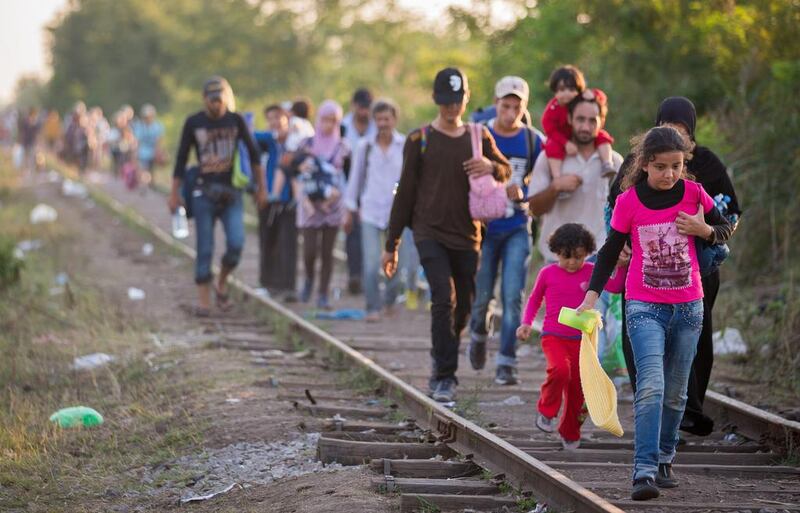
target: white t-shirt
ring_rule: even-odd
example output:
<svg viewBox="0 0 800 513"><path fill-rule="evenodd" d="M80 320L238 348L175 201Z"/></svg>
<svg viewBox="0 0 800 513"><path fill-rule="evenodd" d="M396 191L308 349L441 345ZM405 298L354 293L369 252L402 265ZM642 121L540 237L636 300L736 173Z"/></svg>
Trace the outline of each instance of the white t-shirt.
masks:
<svg viewBox="0 0 800 513"><path fill-rule="evenodd" d="M541 226L537 247L547 262L557 261L557 256L551 253L548 247L548 238L557 228L566 223L581 223L595 236L597 250L605 243L606 233L604 215L611 179L601 177L602 164L596 151L586 160L580 155L568 156L563 160L562 175L579 175L583 181L581 186L565 198L558 198L550 211L542 215ZM544 191L550 186L552 179L546 155L542 152L537 159L533 169L528 191L528 199ZM623 160L620 154L613 152L612 158L615 169L619 170Z"/></svg>

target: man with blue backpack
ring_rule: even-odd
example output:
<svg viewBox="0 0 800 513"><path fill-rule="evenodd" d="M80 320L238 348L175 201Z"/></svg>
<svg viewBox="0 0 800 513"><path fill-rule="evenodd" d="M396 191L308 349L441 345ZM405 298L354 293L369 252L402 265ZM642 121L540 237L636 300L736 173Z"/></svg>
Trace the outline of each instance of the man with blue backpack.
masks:
<svg viewBox="0 0 800 513"><path fill-rule="evenodd" d="M227 286L227 278L239 262L245 239L242 192L250 180L242 175L241 166L235 166L239 141L245 144L248 155L238 155L239 160L248 163L256 182L256 201L260 209L266 205L267 198L259 151L244 118L230 109L234 101L232 89L224 78L216 76L206 80L203 89L205 109L187 118L184 124L177 154L168 206L173 213L183 204L195 220L197 256L195 270L195 281L198 287L198 304L194 311L197 316L206 317L210 315L212 274L211 266L214 246L214 225L217 218L222 222L226 237L226 249L221 262L221 270L214 288L217 306L224 311L231 307ZM194 146L198 165L190 171L186 169L189 153Z"/></svg>
<svg viewBox="0 0 800 513"><path fill-rule="evenodd" d="M468 354L472 367L477 370L485 366L487 348L489 304L493 296L499 266L502 262L501 280L502 318L500 338L500 349L496 356L496 371L495 382L501 385L512 385L517 383L516 372L516 329L520 321L521 306L530 249L528 208L524 200L527 196L527 184L534 164L544 143L539 133L522 122L527 109L530 90L526 81L517 76L506 76L496 83L495 90L495 104L496 116L487 122L487 126L500 151L511 163L511 177L507 186L508 204L505 217L488 223L485 236L482 243L480 264L477 272L475 299L472 306Z"/></svg>

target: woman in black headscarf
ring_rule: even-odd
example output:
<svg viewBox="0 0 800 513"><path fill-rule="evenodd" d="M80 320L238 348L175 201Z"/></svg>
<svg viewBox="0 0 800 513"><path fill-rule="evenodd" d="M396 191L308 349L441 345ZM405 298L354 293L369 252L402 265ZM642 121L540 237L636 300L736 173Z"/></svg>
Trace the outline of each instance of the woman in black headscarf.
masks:
<svg viewBox="0 0 800 513"><path fill-rule="evenodd" d="M730 226L731 232L735 230L737 221L741 212L732 182L723 163L711 150L695 143L696 111L692 102L684 97L669 97L662 101L656 117L656 126L669 125L675 128L690 141L692 149L687 165L687 170L704 189L720 206L724 205L723 214L730 219L734 219ZM704 292L704 319L687 391L688 399L680 430L705 437L714 430L714 420L703 413L703 404L713 364L712 319L712 311L720 284L718 267L714 267L705 272L701 278ZM625 322L623 305L623 351L634 390L636 385L636 369ZM609 193L608 201L611 209L615 206L617 196L621 193L620 182L633 161L630 154L623 163Z"/></svg>

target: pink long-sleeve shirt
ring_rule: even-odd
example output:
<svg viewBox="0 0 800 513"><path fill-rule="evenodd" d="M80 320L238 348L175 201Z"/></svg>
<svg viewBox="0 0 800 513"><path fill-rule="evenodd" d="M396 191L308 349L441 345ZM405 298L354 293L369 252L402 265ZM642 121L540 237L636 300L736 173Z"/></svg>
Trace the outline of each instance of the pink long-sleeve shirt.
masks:
<svg viewBox="0 0 800 513"><path fill-rule="evenodd" d="M580 339L581 335L579 330L558 323L558 317L562 307L576 308L582 303L592 275L594 264L586 261L582 268L573 273L567 271L556 263L545 266L540 271L527 302L522 318L522 324L531 325L543 301L545 302L545 316L543 328L543 334L553 335L565 338ZM625 280L626 268L617 268L604 289L610 292L617 293L622 291Z"/></svg>

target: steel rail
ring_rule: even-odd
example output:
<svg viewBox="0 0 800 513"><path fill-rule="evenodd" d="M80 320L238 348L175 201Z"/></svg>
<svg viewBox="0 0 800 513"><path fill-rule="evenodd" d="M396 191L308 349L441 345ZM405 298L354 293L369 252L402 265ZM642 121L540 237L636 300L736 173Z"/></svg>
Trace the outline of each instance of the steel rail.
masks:
<svg viewBox="0 0 800 513"><path fill-rule="evenodd" d="M362 354L271 298L258 295L253 288L232 276L230 284L252 299L261 303L275 313L289 320L292 327L305 335L324 348L339 352L363 369L369 372L385 386L387 394L415 417L416 421L439 433L442 441L461 454L469 457L478 464L498 474L502 473L513 486L523 491L529 491L560 508L583 513L625 513L621 509L535 458L436 402ZM126 206L95 185L83 180L92 198L127 221L149 232L162 243L193 260L197 257L195 250L174 238L164 230L148 220L132 208ZM215 273L220 270L215 265Z"/></svg>
<svg viewBox="0 0 800 513"><path fill-rule="evenodd" d="M585 488L544 463L434 401L369 358L272 299L256 294L255 289L233 277L230 284L252 299L259 302L276 314L289 320L292 328L304 334L320 346L342 354L378 379L386 389L387 394L415 417L418 422L440 434L440 439L461 454L496 473L502 473L508 481L520 490L529 491L559 507L581 512L624 512L620 508ZM708 391L706 403L710 413L740 434L767 443L781 453L796 453L800 444L800 423L788 420L712 391ZM95 185L83 180L92 198L126 220L149 232L161 242L192 260L196 259L196 252L186 244L175 239L163 229L148 220L131 207L126 206Z"/></svg>

